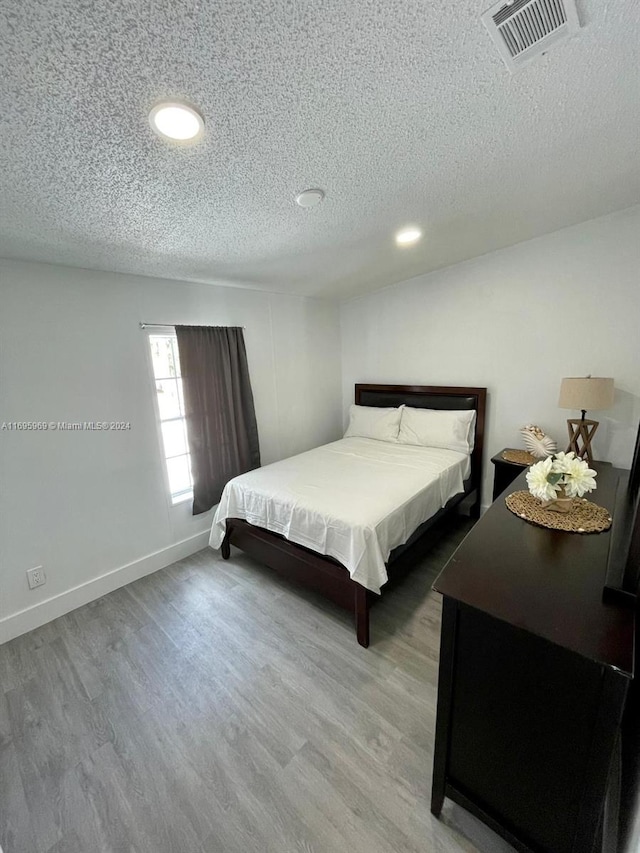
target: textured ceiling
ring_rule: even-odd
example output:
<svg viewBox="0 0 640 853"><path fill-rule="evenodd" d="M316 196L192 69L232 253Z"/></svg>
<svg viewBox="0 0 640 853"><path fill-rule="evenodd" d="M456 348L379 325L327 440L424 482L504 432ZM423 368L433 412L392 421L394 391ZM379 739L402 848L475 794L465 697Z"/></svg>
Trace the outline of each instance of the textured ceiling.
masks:
<svg viewBox="0 0 640 853"><path fill-rule="evenodd" d="M0 15L0 256L191 280L216 281L309 295L351 296L640 202L638 45L640 41L639 0L578 0L582 31L513 76L505 68L479 18L490 0L137 0L1 0ZM146 121L150 105L163 97L179 97L199 105L208 124L204 141L192 148L173 147L152 134ZM393 243L393 230L407 223L420 223L426 236L417 247L400 250ZM317 185L326 191L325 202L307 211L294 205L295 193Z"/></svg>

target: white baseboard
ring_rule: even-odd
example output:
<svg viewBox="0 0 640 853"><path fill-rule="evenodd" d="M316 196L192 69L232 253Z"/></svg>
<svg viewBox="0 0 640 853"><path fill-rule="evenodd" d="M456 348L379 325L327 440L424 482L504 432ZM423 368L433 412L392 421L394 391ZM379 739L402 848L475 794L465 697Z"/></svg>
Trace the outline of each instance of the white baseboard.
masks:
<svg viewBox="0 0 640 853"><path fill-rule="evenodd" d="M0 619L0 644L47 623L69 612L142 577L165 567L206 547L209 540L209 529L153 553L152 553L29 607Z"/></svg>

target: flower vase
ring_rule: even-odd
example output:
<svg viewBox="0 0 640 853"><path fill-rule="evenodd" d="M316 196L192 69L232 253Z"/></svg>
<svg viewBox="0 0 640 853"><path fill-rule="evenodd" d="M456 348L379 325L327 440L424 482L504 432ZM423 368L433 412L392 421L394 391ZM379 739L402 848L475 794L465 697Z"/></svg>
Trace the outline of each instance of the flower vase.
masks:
<svg viewBox="0 0 640 853"><path fill-rule="evenodd" d="M552 511L562 513L566 513L570 511L573 503L573 499L567 496L564 486L561 486L555 498L541 502L542 508Z"/></svg>

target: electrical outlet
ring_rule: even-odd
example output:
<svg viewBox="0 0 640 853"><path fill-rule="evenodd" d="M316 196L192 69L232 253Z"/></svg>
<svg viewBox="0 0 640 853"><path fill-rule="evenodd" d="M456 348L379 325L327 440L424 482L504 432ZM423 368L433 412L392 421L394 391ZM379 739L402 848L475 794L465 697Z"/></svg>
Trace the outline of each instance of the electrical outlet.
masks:
<svg viewBox="0 0 640 853"><path fill-rule="evenodd" d="M42 566L38 566L26 571L29 588L33 589L46 583L46 576Z"/></svg>

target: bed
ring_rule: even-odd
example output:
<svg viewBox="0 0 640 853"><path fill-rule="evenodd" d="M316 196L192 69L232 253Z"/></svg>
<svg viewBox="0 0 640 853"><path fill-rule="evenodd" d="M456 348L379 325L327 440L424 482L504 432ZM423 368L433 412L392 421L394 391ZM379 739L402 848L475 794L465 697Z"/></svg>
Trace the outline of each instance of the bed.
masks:
<svg viewBox="0 0 640 853"><path fill-rule="evenodd" d="M213 521L210 544L221 549L222 557L229 560L232 544L282 575L315 590L354 613L357 639L361 646L369 646L369 609L383 585L412 563L423 548L435 523L469 497L471 515L479 516L486 392L483 388L357 384L355 388L355 405L362 407L474 411L470 454L450 449L401 445L352 436L245 474L228 483Z"/></svg>

